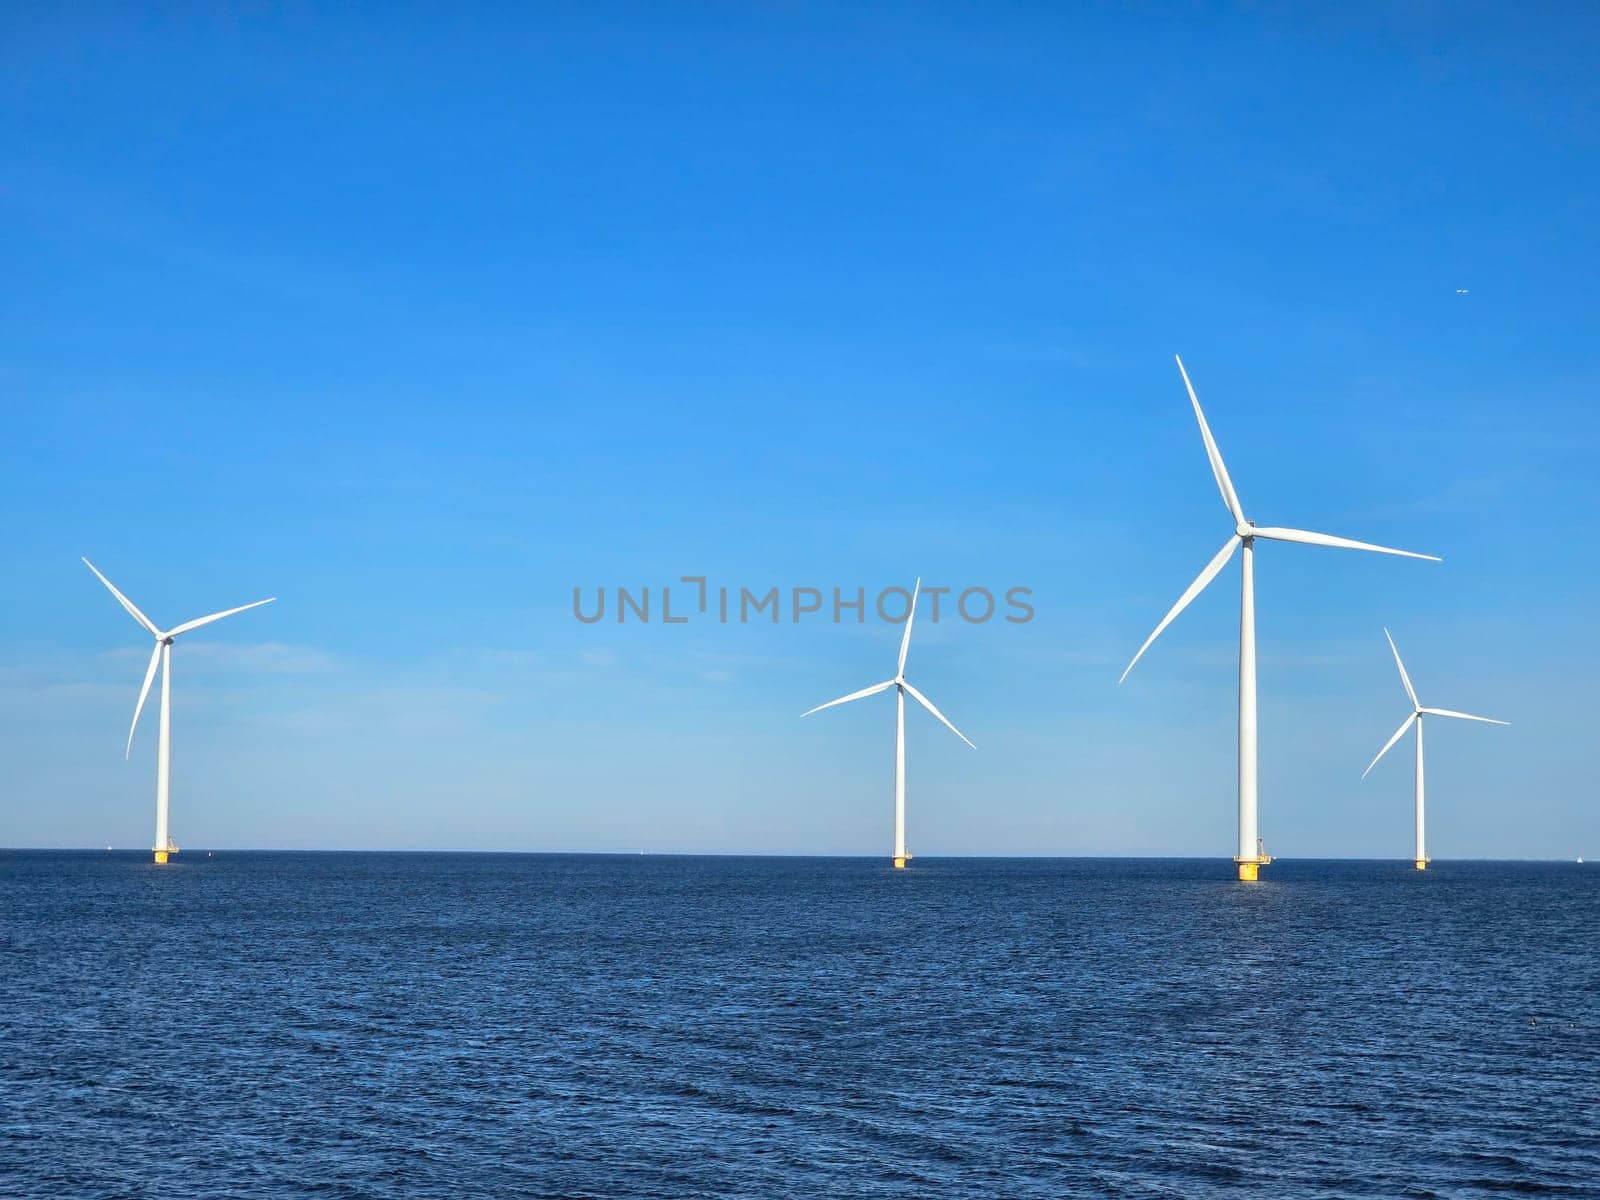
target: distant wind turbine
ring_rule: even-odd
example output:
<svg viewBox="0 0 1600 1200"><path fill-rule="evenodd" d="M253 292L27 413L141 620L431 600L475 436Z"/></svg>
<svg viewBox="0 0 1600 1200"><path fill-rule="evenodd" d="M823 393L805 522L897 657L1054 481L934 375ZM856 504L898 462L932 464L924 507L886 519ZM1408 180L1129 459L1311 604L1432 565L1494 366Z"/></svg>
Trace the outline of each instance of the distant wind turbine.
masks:
<svg viewBox="0 0 1600 1200"><path fill-rule="evenodd" d="M1256 539L1360 550L1438 561L1435 557L1314 532L1280 527L1259 527L1247 519L1183 364L1176 359L1196 416L1216 483L1235 524L1235 532L1168 612L1129 663L1118 683L1122 682L1156 638L1226 566L1237 549L1243 549L1239 668L1238 740L1238 844L1235 859L1239 880L1256 881L1259 867L1270 863L1257 834L1257 688L1253 552Z"/></svg>
<svg viewBox="0 0 1600 1200"><path fill-rule="evenodd" d="M179 848L171 840L168 823L169 801L171 690L171 650L174 640L180 635L243 611L273 602L275 597L226 610L180 624L163 633L88 560L83 558L86 565L133 618L155 638L155 644L138 699L125 750L125 759L131 754L131 742L159 665L162 670L161 704L158 752L156 834L153 850L155 863L164 865Z"/></svg>
<svg viewBox="0 0 1600 1200"><path fill-rule="evenodd" d="M879 693L893 687L897 690L896 756L895 763L895 822L893 866L902 870L911 856L906 847L905 826L905 695L910 695L970 747L976 748L932 703L905 678L905 666L917 600L920 593L920 577L915 585L899 652L896 676L890 680L870 686L808 710L804 716Z"/></svg>
<svg viewBox="0 0 1600 1200"><path fill-rule="evenodd" d="M1415 723L1416 729L1415 772L1415 845L1414 864L1417 870L1425 870L1429 860L1425 846L1423 716L1444 717L1504 725L1508 722L1455 711L1421 706L1391 635L1386 628L1384 632L1392 651L1402 683L1413 707L1412 713L1406 717L1394 734L1378 753L1363 773L1364 780L1378 762Z"/></svg>

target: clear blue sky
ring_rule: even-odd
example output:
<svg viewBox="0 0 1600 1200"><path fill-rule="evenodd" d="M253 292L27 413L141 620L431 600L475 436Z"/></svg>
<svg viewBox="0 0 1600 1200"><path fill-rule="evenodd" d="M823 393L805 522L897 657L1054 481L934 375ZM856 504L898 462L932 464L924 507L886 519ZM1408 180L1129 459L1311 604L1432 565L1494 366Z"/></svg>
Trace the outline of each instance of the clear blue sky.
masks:
<svg viewBox="0 0 1600 1200"><path fill-rule="evenodd" d="M1430 845L1436 856L1600 856L1593 722L1597 598L1600 15L1577 6L1351 7L1308 19L1286 11L977 4L882 6L414 6L9 6L0 23L0 377L4 390L0 620L0 845L150 845L155 722L120 754L149 642L77 561L85 553L162 625L274 593L280 602L184 639L175 652L174 834L183 846L478 848L888 853L894 704L885 696L800 721L805 708L892 673L897 627L581 625L570 616L572 587L659 586L687 573L745 586L1030 586L1034 622L919 627L909 674L979 746L971 752L920 712L910 716L910 844L918 853L1232 854L1237 566L1182 616L1119 689L1120 668L1229 531L1172 358L1184 354L1251 517L1443 554L1444 565L1277 545L1259 552L1263 834L1278 855L1408 855L1411 783L1404 753L1357 777L1407 709L1380 631L1392 628L1426 702L1511 719L1510 729L1458 724L1430 733Z"/></svg>

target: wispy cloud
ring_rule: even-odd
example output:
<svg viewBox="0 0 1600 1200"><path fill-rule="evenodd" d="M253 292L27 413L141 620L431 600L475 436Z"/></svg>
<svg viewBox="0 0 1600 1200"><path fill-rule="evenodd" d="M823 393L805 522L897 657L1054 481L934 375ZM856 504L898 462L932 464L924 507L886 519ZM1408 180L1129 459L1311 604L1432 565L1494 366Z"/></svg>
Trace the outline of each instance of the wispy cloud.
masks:
<svg viewBox="0 0 1600 1200"><path fill-rule="evenodd" d="M334 670L339 664L335 657L317 648L277 642L238 644L216 642L206 643L202 642L184 648L185 663L207 668L227 669L260 674L287 675L302 675L322 673Z"/></svg>
<svg viewBox="0 0 1600 1200"><path fill-rule="evenodd" d="M263 723L297 731L326 734L359 730L391 736L398 732L405 734L426 734L448 729L478 728L485 714L505 704L507 693L495 689L440 682L399 680L335 692L260 718Z"/></svg>
<svg viewBox="0 0 1600 1200"><path fill-rule="evenodd" d="M336 668L339 660L318 648L275 642L245 644L201 641L184 645L177 651L185 670L205 672L227 670L247 674L270 675L302 675L324 673ZM152 645L145 643L105 650L97 656L102 662L146 664Z"/></svg>

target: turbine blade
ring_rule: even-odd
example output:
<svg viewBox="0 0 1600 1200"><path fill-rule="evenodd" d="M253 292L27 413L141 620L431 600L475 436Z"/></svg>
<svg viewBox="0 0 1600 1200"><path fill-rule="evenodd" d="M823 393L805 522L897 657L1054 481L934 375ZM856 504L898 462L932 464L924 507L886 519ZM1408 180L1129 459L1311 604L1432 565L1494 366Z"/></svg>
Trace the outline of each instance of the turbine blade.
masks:
<svg viewBox="0 0 1600 1200"><path fill-rule="evenodd" d="M1455 711L1433 708L1420 708L1421 712L1430 715L1504 725L1509 725L1509 722Z"/></svg>
<svg viewBox="0 0 1600 1200"><path fill-rule="evenodd" d="M1410 728L1418 719L1418 713L1414 711L1407 717L1389 740L1378 753L1361 776L1363 780L1378 762Z"/></svg>
<svg viewBox="0 0 1600 1200"><path fill-rule="evenodd" d="M273 597L202 617L182 624L169 631L167 637L175 637L181 634L244 611L273 602L277 598Z"/></svg>
<svg viewBox="0 0 1600 1200"><path fill-rule="evenodd" d="M131 756L131 743L158 667L163 643L157 641L149 663L136 706L125 749L125 760Z"/></svg>
<svg viewBox="0 0 1600 1200"><path fill-rule="evenodd" d="M1420 707L1420 703L1402 661L1397 648L1386 627L1384 632L1392 651L1405 689L1415 709Z"/></svg>
<svg viewBox="0 0 1600 1200"><path fill-rule="evenodd" d="M1175 618L1215 577L1227 565L1242 540L1237 534L1230 538L1173 606L1140 648L1120 677L1119 684L1125 679L1145 652L1158 636Z"/></svg>
<svg viewBox="0 0 1600 1200"><path fill-rule="evenodd" d="M909 645L917 600L920 593L920 577L916 580L900 648L897 669L897 678L903 676Z"/></svg>
<svg viewBox="0 0 1600 1200"><path fill-rule="evenodd" d="M85 556L82 560L86 565L113 595L129 614L133 616L144 628L154 636L160 637L160 632L153 623L96 568Z"/></svg>
<svg viewBox="0 0 1600 1200"><path fill-rule="evenodd" d="M889 680L852 693L818 706L804 713L802 717L811 715L816 712L881 692L893 686L895 681Z"/></svg>
<svg viewBox="0 0 1600 1200"><path fill-rule="evenodd" d="M904 688L933 715L970 747L976 749L975 745L950 722L926 697L908 682L903 684Z"/></svg>
<svg viewBox="0 0 1600 1200"><path fill-rule="evenodd" d="M1434 561L1443 561L1439 557L1386 547L1325 534L1289 528L1275 527L1253 527L1252 536L1273 540L1346 549L1361 550Z"/></svg>
<svg viewBox="0 0 1600 1200"><path fill-rule="evenodd" d="M1192 403L1215 479L1226 505L1238 524L1245 523L1244 513L1202 409L1180 357L1175 355L1176 361Z"/></svg>

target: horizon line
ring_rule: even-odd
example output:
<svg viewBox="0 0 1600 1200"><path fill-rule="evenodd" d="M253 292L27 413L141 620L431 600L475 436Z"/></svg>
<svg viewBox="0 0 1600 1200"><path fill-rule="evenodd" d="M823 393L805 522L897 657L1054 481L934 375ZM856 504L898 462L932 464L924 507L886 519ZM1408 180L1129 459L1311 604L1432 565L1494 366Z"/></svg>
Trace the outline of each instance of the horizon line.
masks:
<svg viewBox="0 0 1600 1200"><path fill-rule="evenodd" d="M710 851L676 851L473 849L426 847L377 848L329 847L306 848L214 846L177 851L190 856L220 852L236 854L406 854L563 857L785 859L878 860L884 856L876 852L834 853ZM1216 854L1160 854L1147 853L1085 854L926 854L913 857L941 861L1218 861ZM147 846L102 846L0 847L0 854L125 853L150 853ZM1575 858L1535 856L1497 857L1466 856L1432 859L1436 863L1573 863ZM1274 862L1329 863L1365 863L1412 862L1411 856L1385 857L1319 856L1290 857L1275 855Z"/></svg>

